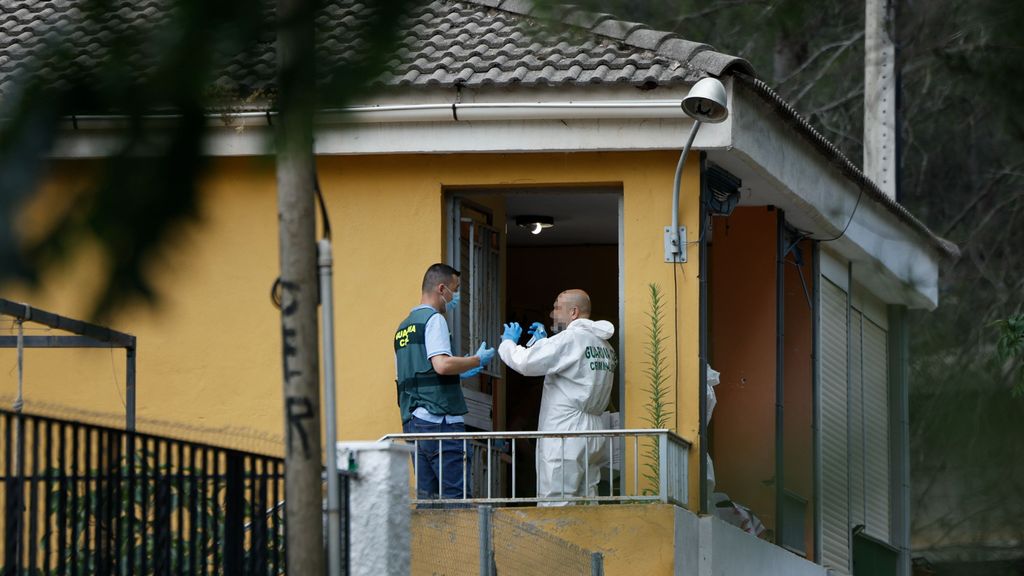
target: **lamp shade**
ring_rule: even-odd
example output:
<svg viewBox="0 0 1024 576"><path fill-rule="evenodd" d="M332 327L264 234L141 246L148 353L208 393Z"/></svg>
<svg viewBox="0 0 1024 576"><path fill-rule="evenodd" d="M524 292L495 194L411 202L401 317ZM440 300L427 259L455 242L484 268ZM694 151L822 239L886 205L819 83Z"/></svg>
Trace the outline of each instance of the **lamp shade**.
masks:
<svg viewBox="0 0 1024 576"><path fill-rule="evenodd" d="M681 107L688 116L702 123L720 123L728 117L727 98L724 86L718 79L709 77L698 81L690 90L687 96L682 100Z"/></svg>

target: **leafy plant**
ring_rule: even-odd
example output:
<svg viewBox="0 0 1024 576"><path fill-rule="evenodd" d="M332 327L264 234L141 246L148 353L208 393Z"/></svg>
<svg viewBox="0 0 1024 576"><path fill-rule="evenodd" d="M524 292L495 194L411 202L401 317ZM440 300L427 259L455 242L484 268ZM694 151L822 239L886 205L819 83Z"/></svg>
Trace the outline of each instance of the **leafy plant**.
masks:
<svg viewBox="0 0 1024 576"><path fill-rule="evenodd" d="M998 327L1000 335L997 345L997 355L1001 363L1011 363L1011 372L1015 370L1016 374L1011 394L1015 397L1024 396L1024 312L1002 320L997 321L993 324ZM1015 368L1012 365L1016 364Z"/></svg>
<svg viewBox="0 0 1024 576"><path fill-rule="evenodd" d="M644 405L646 412L645 421L652 429L667 428L673 415L672 408L672 391L669 386L669 375L664 345L667 338L664 334L664 303L661 289L657 284L649 283L650 308L646 313L647 317L644 373L647 379L645 390L649 399ZM646 451L644 478L654 486L660 486L660 454L659 439L654 436ZM643 493L648 494L654 492L648 488Z"/></svg>

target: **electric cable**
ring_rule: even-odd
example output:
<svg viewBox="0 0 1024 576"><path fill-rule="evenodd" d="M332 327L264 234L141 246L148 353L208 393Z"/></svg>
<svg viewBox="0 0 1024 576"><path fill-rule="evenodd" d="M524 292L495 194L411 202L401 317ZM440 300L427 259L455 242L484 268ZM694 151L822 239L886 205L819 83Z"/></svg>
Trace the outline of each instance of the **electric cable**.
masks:
<svg viewBox="0 0 1024 576"><path fill-rule="evenodd" d="M673 339L674 363L673 371L674 379L673 392L674 396L673 401L674 405L677 398L679 386L679 349L680 345L678 332L679 320L677 273L677 267L681 267L681 262L678 261L673 264L673 321L674 341ZM674 412L675 428L676 432L679 433L679 407L675 406Z"/></svg>
<svg viewBox="0 0 1024 576"><path fill-rule="evenodd" d="M314 190L320 211L322 223L323 239L331 240L331 227L325 201L322 192L317 171L314 164L313 177L314 175Z"/></svg>
<svg viewBox="0 0 1024 576"><path fill-rule="evenodd" d="M787 259L785 262L796 266L798 270L798 274L809 309L813 310L812 300L803 275L803 264L798 262Z"/></svg>
<svg viewBox="0 0 1024 576"><path fill-rule="evenodd" d="M829 242L837 240L844 236L856 213L863 196L863 187L861 189L854 207L849 217L847 222L840 233L836 236L826 239L820 239L811 237L811 239L821 242Z"/></svg>
<svg viewBox="0 0 1024 576"><path fill-rule="evenodd" d="M322 239L331 240L331 226L326 204L319 181L318 173L314 163L313 172L313 181L314 195L320 212L322 227ZM273 306L279 310L281 309L282 297L282 285L281 278L278 276L272 284L270 291L270 298Z"/></svg>

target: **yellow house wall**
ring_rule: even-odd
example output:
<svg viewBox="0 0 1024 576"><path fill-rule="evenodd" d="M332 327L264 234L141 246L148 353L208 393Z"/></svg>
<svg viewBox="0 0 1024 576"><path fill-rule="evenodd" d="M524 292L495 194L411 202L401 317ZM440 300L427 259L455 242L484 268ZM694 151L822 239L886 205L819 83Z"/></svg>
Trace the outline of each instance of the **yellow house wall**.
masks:
<svg viewBox="0 0 1024 576"><path fill-rule="evenodd" d="M334 241L339 436L346 439L372 439L401 430L395 402L392 330L419 298L419 284L426 265L444 259L444 187L509 187L591 184L621 185L623 193L624 283L625 353L626 427L644 427L644 365L649 283L659 283L666 297L665 320L672 319L672 266L663 262L663 227L669 224L675 152L619 153L323 157L317 163L330 214ZM159 308L131 307L107 323L139 337L138 416L140 429L253 449L280 451L282 419L279 315L267 296L278 269L275 177L268 159L216 160L204 185L201 221L188 226L175 245L152 266L161 296ZM29 351L26 358L26 409L115 423L122 421L123 352L87 350ZM674 426L681 436L695 443L691 456L691 502L697 500L698 253L695 245L689 246L689 261L678 270L679 386L674 395ZM41 293L8 287L3 294L69 316L84 316L100 259L94 255L48 277ZM698 175L695 155L684 172L680 221L696 239ZM81 181L88 165L57 165L47 202ZM13 350L0 350L0 398L8 405L16 389Z"/></svg>
<svg viewBox="0 0 1024 576"><path fill-rule="evenodd" d="M620 575L668 576L675 573L676 508L670 505L652 504L648 505L576 506L552 508L496 508L492 518L492 541L498 573L547 574L565 573L570 566L580 563L580 554L560 544L565 542L591 552L602 552L605 575ZM479 564L479 515L475 509L463 510L413 510L411 521L412 576L472 572Z"/></svg>

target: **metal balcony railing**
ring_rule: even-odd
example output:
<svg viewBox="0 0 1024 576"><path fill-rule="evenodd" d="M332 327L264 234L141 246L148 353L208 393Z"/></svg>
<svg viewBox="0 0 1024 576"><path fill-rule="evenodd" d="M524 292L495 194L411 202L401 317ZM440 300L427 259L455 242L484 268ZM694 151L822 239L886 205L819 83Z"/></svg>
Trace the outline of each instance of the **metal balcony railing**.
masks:
<svg viewBox="0 0 1024 576"><path fill-rule="evenodd" d="M690 443L668 429L627 429L572 432L482 432L419 434L392 434L382 437L381 441L403 441L413 444L417 451L421 442L436 442L442 462L445 444L453 441L462 443L463 498L420 499L415 488L417 459L412 457L411 496L413 504L502 504L557 502L662 502L686 506L688 502L688 460ZM579 497L566 493L564 484L560 495L544 498L516 493L517 453L527 443L535 444L538 439L557 439L563 444L570 439L597 440L604 446L596 453L585 449L583 468L584 486L590 485L591 457L599 460L600 482L607 482L607 494ZM486 480L473 486L467 480L480 473ZM511 479L507 484L500 481L503 471ZM443 485L443 475L439 483Z"/></svg>
<svg viewBox="0 0 1024 576"><path fill-rule="evenodd" d="M197 574L284 574L286 570L284 495L284 460L276 457L106 427L0 410L0 574L144 575ZM343 472L341 481L343 574L347 574L348 474Z"/></svg>

